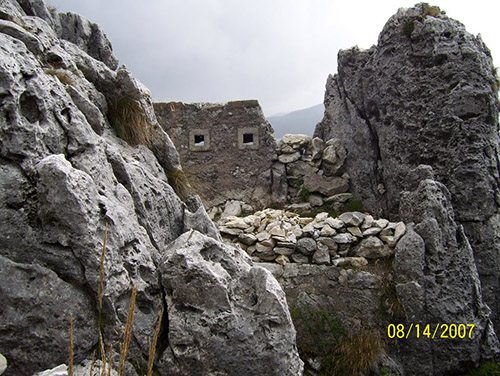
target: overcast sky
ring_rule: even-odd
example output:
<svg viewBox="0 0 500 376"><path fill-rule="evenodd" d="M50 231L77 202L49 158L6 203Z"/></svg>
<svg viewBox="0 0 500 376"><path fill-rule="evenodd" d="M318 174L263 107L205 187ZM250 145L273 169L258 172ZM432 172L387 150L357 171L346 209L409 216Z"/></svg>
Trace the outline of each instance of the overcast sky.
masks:
<svg viewBox="0 0 500 376"><path fill-rule="evenodd" d="M81 14L100 25L111 40L115 54L152 92L155 101L213 102L243 99L258 99L266 115L292 111L323 103L324 88L328 74L337 72L337 51L357 45L362 48L368 48L377 42L378 35L387 20L400 7L412 7L417 0L212 0L45 0L60 11L71 11ZM500 0L440 0L431 3L446 11L447 15L461 21L472 34L481 33L483 40L492 51L495 65L500 65L500 33L498 27L500 12Z"/></svg>

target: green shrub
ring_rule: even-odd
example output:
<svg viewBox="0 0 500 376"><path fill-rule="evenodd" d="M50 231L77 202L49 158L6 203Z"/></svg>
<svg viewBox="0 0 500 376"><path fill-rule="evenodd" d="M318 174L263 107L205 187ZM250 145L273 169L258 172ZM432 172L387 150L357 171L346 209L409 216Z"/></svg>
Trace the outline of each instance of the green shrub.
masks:
<svg viewBox="0 0 500 376"><path fill-rule="evenodd" d="M111 124L119 137L126 141L129 145L134 146L141 144L146 145L150 137L151 132L144 109L139 101L129 96L126 95L121 97L108 100L108 117Z"/></svg>
<svg viewBox="0 0 500 376"><path fill-rule="evenodd" d="M331 374L334 370L336 362L336 350L340 345L342 340L347 334L347 330L341 321L326 311L320 310L315 310L309 307L301 307L291 311L292 318L297 332L297 347L302 358L321 358L322 372L323 375Z"/></svg>
<svg viewBox="0 0 500 376"><path fill-rule="evenodd" d="M500 374L500 363L490 361L490 362L483 363L479 368L471 370L463 376L499 376Z"/></svg>
<svg viewBox="0 0 500 376"><path fill-rule="evenodd" d="M295 184L295 187L298 191L298 193L303 202L308 202L310 197L310 191L306 188L304 186L304 182L303 177L299 177L301 178L298 178Z"/></svg>

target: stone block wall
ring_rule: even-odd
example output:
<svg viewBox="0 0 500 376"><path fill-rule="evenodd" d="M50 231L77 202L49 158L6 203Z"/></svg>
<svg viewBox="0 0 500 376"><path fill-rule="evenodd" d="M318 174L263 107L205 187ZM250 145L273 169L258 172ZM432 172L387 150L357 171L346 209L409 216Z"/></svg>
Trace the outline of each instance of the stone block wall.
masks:
<svg viewBox="0 0 500 376"><path fill-rule="evenodd" d="M365 266L371 261L393 255L396 244L406 231L406 225L402 222L391 222L385 219L375 219L370 215L358 212L346 212L334 219L325 212L317 214L314 218L302 217L297 214L283 210L266 209L245 217L238 217L232 216L222 219L219 223L220 232L225 240L238 244L257 262L275 262L282 265L290 263L330 265L355 268Z"/></svg>

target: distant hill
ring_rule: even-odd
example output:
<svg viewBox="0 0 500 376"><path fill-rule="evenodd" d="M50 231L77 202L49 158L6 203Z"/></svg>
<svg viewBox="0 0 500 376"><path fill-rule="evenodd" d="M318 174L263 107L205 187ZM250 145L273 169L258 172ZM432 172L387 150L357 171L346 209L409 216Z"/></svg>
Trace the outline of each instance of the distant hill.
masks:
<svg viewBox="0 0 500 376"><path fill-rule="evenodd" d="M271 124L274 129L274 137L278 139L282 138L284 134L290 133L293 134L305 134L312 137L316 124L322 119L324 112L324 107L322 103L315 106L281 115L270 116L267 119Z"/></svg>

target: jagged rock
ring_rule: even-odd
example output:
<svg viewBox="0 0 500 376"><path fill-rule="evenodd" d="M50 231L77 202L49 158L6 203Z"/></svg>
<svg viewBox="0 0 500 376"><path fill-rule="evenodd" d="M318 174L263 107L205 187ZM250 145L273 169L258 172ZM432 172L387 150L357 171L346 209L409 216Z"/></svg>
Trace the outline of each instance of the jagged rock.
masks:
<svg viewBox="0 0 500 376"><path fill-rule="evenodd" d="M335 251L338 249L338 245L337 244L332 238L328 237L321 237L317 239L317 243L320 243L325 245L328 247L329 251Z"/></svg>
<svg viewBox="0 0 500 376"><path fill-rule="evenodd" d="M113 54L111 43L98 25L90 21L79 15L71 13L58 13L58 19L60 27L57 31L59 38L64 39L71 42L94 58L103 62L112 70L116 70L118 66L118 61Z"/></svg>
<svg viewBox="0 0 500 376"><path fill-rule="evenodd" d="M221 215L221 218L233 217L237 217L241 215L242 213L242 209L241 202L236 200L229 200L231 201L227 201L225 205L224 210Z"/></svg>
<svg viewBox="0 0 500 376"><path fill-rule="evenodd" d="M325 146L324 141L320 138L316 137L311 140L312 151L311 155L313 160L319 159L322 158Z"/></svg>
<svg viewBox="0 0 500 376"><path fill-rule="evenodd" d="M68 367L64 364L62 364L52 369L37 373L33 376L67 376L68 374Z"/></svg>
<svg viewBox="0 0 500 376"><path fill-rule="evenodd" d="M330 264L330 257L329 250L327 246L321 243L317 243L317 249L314 253L312 257L312 262L315 264L326 265Z"/></svg>
<svg viewBox="0 0 500 376"><path fill-rule="evenodd" d="M97 318L93 302L83 289L64 281L53 271L37 265L22 264L14 262L0 255L0 298L2 302L0 309L1 316L0 329L2 350L6 353L10 361L8 374L31 374L45 368L45 364L62 364L67 358L67 342L62 340L67 338L70 318L72 313L75 323L85 323L85 325L75 325L74 335L75 345L79 350L77 354L77 359L81 358L81 354L89 354L97 340Z"/></svg>
<svg viewBox="0 0 500 376"><path fill-rule="evenodd" d="M345 224L353 226L360 226L363 222L365 216L363 213L357 212L347 212L342 214L337 218L340 220L344 222Z"/></svg>
<svg viewBox="0 0 500 376"><path fill-rule="evenodd" d="M361 234L365 237L367 236L371 236L379 234L382 230L381 228L377 227L372 227L367 229Z"/></svg>
<svg viewBox="0 0 500 376"><path fill-rule="evenodd" d="M169 137L158 124L153 108L150 92L124 67L115 67L116 61L104 33L95 25L76 15L58 16L38 0L3 0L0 5L0 97L0 264L0 350L10 360L6 375L28 375L57 366L66 360L70 311L75 317L75 362L90 358L97 345L97 307L99 284L100 255L106 228L107 238L104 265L103 317L107 320L102 332L106 346L120 342L126 321L132 287L137 286L137 302L128 359L140 368L147 363L148 344L162 308L164 293L158 264L165 247L192 227L216 239L220 236L196 198L183 193L175 178L181 174L179 156ZM261 304L261 311L271 306L273 320L280 321L281 333L293 335L287 309L284 318L277 308L284 304L275 281L266 275L255 285L265 291L265 282L276 298L277 306ZM300 363L290 337L289 347L274 351L289 367L277 365L278 373L300 374ZM143 137L132 139L118 133L117 126L141 131ZM165 323L158 343L168 344L169 326ZM157 352L159 358L166 359L173 349L163 345ZM138 113L138 118L131 122L119 114L123 111ZM269 324L252 322L245 328L259 330ZM260 346L266 346L265 336L260 336ZM177 319L189 313L180 310ZM266 292L262 291L261 298L268 299ZM238 269L233 278L239 279ZM234 361L226 357L227 364Z"/></svg>
<svg viewBox="0 0 500 376"><path fill-rule="evenodd" d="M253 267L247 257L238 249L216 241L193 231L183 235L167 249L161 264L162 282L165 289L169 323L168 339L171 351L164 354L161 360L161 368L173 375L197 374L200 369L207 373L271 375L280 374L301 375L302 363L298 356L295 344L295 336L284 294L271 273L261 267Z"/></svg>
<svg viewBox="0 0 500 376"><path fill-rule="evenodd" d="M278 156L278 161L284 164L289 164L295 162L299 160L301 155L300 154L299 152L294 152L296 153L288 154L282 154Z"/></svg>
<svg viewBox="0 0 500 376"><path fill-rule="evenodd" d="M338 139L334 139L327 140L326 146L323 152L322 159L323 162L322 167L329 176L335 175L342 167L344 163L347 154L345 149Z"/></svg>
<svg viewBox="0 0 500 376"><path fill-rule="evenodd" d="M363 234L359 228L360 227L348 227L347 230L349 233L359 238L363 237Z"/></svg>
<svg viewBox="0 0 500 376"><path fill-rule="evenodd" d="M482 357L497 356L500 352L500 347L489 317L490 310L483 302L480 282L475 264L471 247L461 225L455 222L450 193L444 185L431 179L425 179L420 182L414 191L403 192L401 196L401 217L407 222L416 223L401 240L401 245L397 246L398 253L395 265L396 274L395 278L406 282L396 286L403 302L410 302L411 311L415 321L431 323L466 323L475 325L474 332L468 340L455 342L442 339L419 343L419 339L414 338L404 343L398 356L402 364L412 364L406 371L410 374L429 374L462 373L468 364L476 362ZM439 362L429 361L438 358Z"/></svg>
<svg viewBox="0 0 500 376"><path fill-rule="evenodd" d="M297 253L293 253L290 257L293 261L294 263L303 264L309 264L310 262L309 257L301 253L295 252Z"/></svg>
<svg viewBox="0 0 500 376"><path fill-rule="evenodd" d="M324 203L324 202L321 195L313 194L311 194L309 198L309 203L314 207L321 207Z"/></svg>
<svg viewBox="0 0 500 376"><path fill-rule="evenodd" d="M436 7L421 3L412 8L401 9L389 19L380 34L377 45L367 50L356 48L338 52L338 75L328 77L325 99L325 116L313 135L326 140L336 136L348 152L344 167L351 177L351 193L363 201L365 209L375 215L395 220L399 219L400 192L406 188L408 172L422 164L432 166L436 178L450 189L456 220L462 224L473 249L487 304L492 308L496 327L500 327L500 315L495 318L500 309L500 300L497 292L500 288L500 238L496 235L499 209L499 179L498 91L491 54L479 36L470 35L461 23L448 17Z"/></svg>
<svg viewBox="0 0 500 376"><path fill-rule="evenodd" d="M335 229L331 228L328 224L326 224L321 228L320 235L321 236L327 237L335 235L336 233Z"/></svg>

